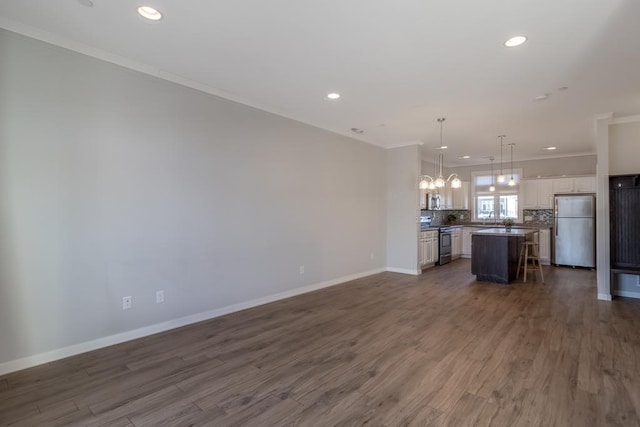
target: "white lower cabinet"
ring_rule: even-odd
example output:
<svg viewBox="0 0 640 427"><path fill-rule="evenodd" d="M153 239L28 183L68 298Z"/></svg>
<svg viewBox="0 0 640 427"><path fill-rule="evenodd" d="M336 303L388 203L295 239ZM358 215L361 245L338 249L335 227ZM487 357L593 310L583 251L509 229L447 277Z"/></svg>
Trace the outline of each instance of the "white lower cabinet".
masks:
<svg viewBox="0 0 640 427"><path fill-rule="evenodd" d="M454 228L452 232L452 259L456 259L461 257L462 253L462 228Z"/></svg>
<svg viewBox="0 0 640 427"><path fill-rule="evenodd" d="M427 268L435 265L438 257L438 230L430 230L428 231L422 231L420 235L419 244L419 257L420 268Z"/></svg>
<svg viewBox="0 0 640 427"><path fill-rule="evenodd" d="M538 239L541 263L544 265L550 265L551 261L551 247L550 240L551 234L550 236L551 230L549 229L539 229Z"/></svg>
<svg viewBox="0 0 640 427"><path fill-rule="evenodd" d="M476 229L472 227L464 227L462 230L462 247L461 256L464 258L470 258L472 250L471 251L472 245L472 232Z"/></svg>

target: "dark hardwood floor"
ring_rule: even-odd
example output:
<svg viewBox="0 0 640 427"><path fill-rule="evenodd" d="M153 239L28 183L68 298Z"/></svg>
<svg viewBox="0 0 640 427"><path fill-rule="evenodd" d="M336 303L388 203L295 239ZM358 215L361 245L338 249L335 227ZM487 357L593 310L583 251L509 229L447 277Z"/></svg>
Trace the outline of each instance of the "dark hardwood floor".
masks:
<svg viewBox="0 0 640 427"><path fill-rule="evenodd" d="M195 425L316 426L347 425L397 426L401 425L590 426L640 426L640 300L596 301L595 271L545 267L545 284L530 280L525 284L500 285L476 282L468 260L459 260L445 266L432 268L419 277L384 273L164 333L77 356L0 377L0 425L102 425L125 426Z"/></svg>

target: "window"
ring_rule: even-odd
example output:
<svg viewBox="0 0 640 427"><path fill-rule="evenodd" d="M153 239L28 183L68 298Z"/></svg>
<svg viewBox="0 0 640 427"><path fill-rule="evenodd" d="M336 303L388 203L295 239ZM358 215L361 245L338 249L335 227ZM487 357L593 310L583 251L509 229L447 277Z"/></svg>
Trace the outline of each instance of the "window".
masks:
<svg viewBox="0 0 640 427"><path fill-rule="evenodd" d="M497 184L495 176L493 182L496 188L496 192L490 192L488 187L492 184L491 171L481 171L472 173L473 220L499 220L507 218L511 218L515 220L519 219L519 211L518 202L522 173L522 169L513 169L513 177L516 183L516 186L508 186L506 182ZM510 172L505 174L508 181L512 176Z"/></svg>

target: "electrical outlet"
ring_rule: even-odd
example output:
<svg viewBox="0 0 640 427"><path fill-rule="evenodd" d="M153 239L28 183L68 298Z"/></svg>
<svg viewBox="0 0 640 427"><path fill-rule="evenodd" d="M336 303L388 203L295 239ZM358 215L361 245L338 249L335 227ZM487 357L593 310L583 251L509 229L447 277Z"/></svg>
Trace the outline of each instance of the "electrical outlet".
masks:
<svg viewBox="0 0 640 427"><path fill-rule="evenodd" d="M303 265L302 264L299 268L299 274L301 274L301 275L305 273L305 266Z"/></svg>
<svg viewBox="0 0 640 427"><path fill-rule="evenodd" d="M164 301L164 291L162 290L158 290L156 293L156 303L163 303Z"/></svg>
<svg viewBox="0 0 640 427"><path fill-rule="evenodd" d="M132 297L130 296L125 296L127 297L123 297L122 304L122 309L124 310L131 309L132 307Z"/></svg>
<svg viewBox="0 0 640 427"><path fill-rule="evenodd" d="M371 252L370 255L370 260L374 260L374 252Z"/></svg>

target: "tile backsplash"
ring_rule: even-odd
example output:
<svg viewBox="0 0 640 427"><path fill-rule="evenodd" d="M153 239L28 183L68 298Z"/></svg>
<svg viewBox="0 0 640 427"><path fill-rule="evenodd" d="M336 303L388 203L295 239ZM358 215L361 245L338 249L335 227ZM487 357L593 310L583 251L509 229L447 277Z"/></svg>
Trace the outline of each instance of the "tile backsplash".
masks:
<svg viewBox="0 0 640 427"><path fill-rule="evenodd" d="M553 209L523 209L523 215L524 219L523 223L527 225L540 225L553 226Z"/></svg>
<svg viewBox="0 0 640 427"><path fill-rule="evenodd" d="M464 223L470 221L470 210L422 210L420 215L431 217L431 226L446 225L458 223ZM456 217L455 221L448 221L448 215L452 215Z"/></svg>
<svg viewBox="0 0 640 427"><path fill-rule="evenodd" d="M471 222L471 212L468 210L422 210L420 215L431 217L431 225L447 225L459 223L466 223ZM523 209L523 224L528 225L534 225L553 226L553 209ZM448 216L453 214L456 218L455 221L449 221Z"/></svg>

